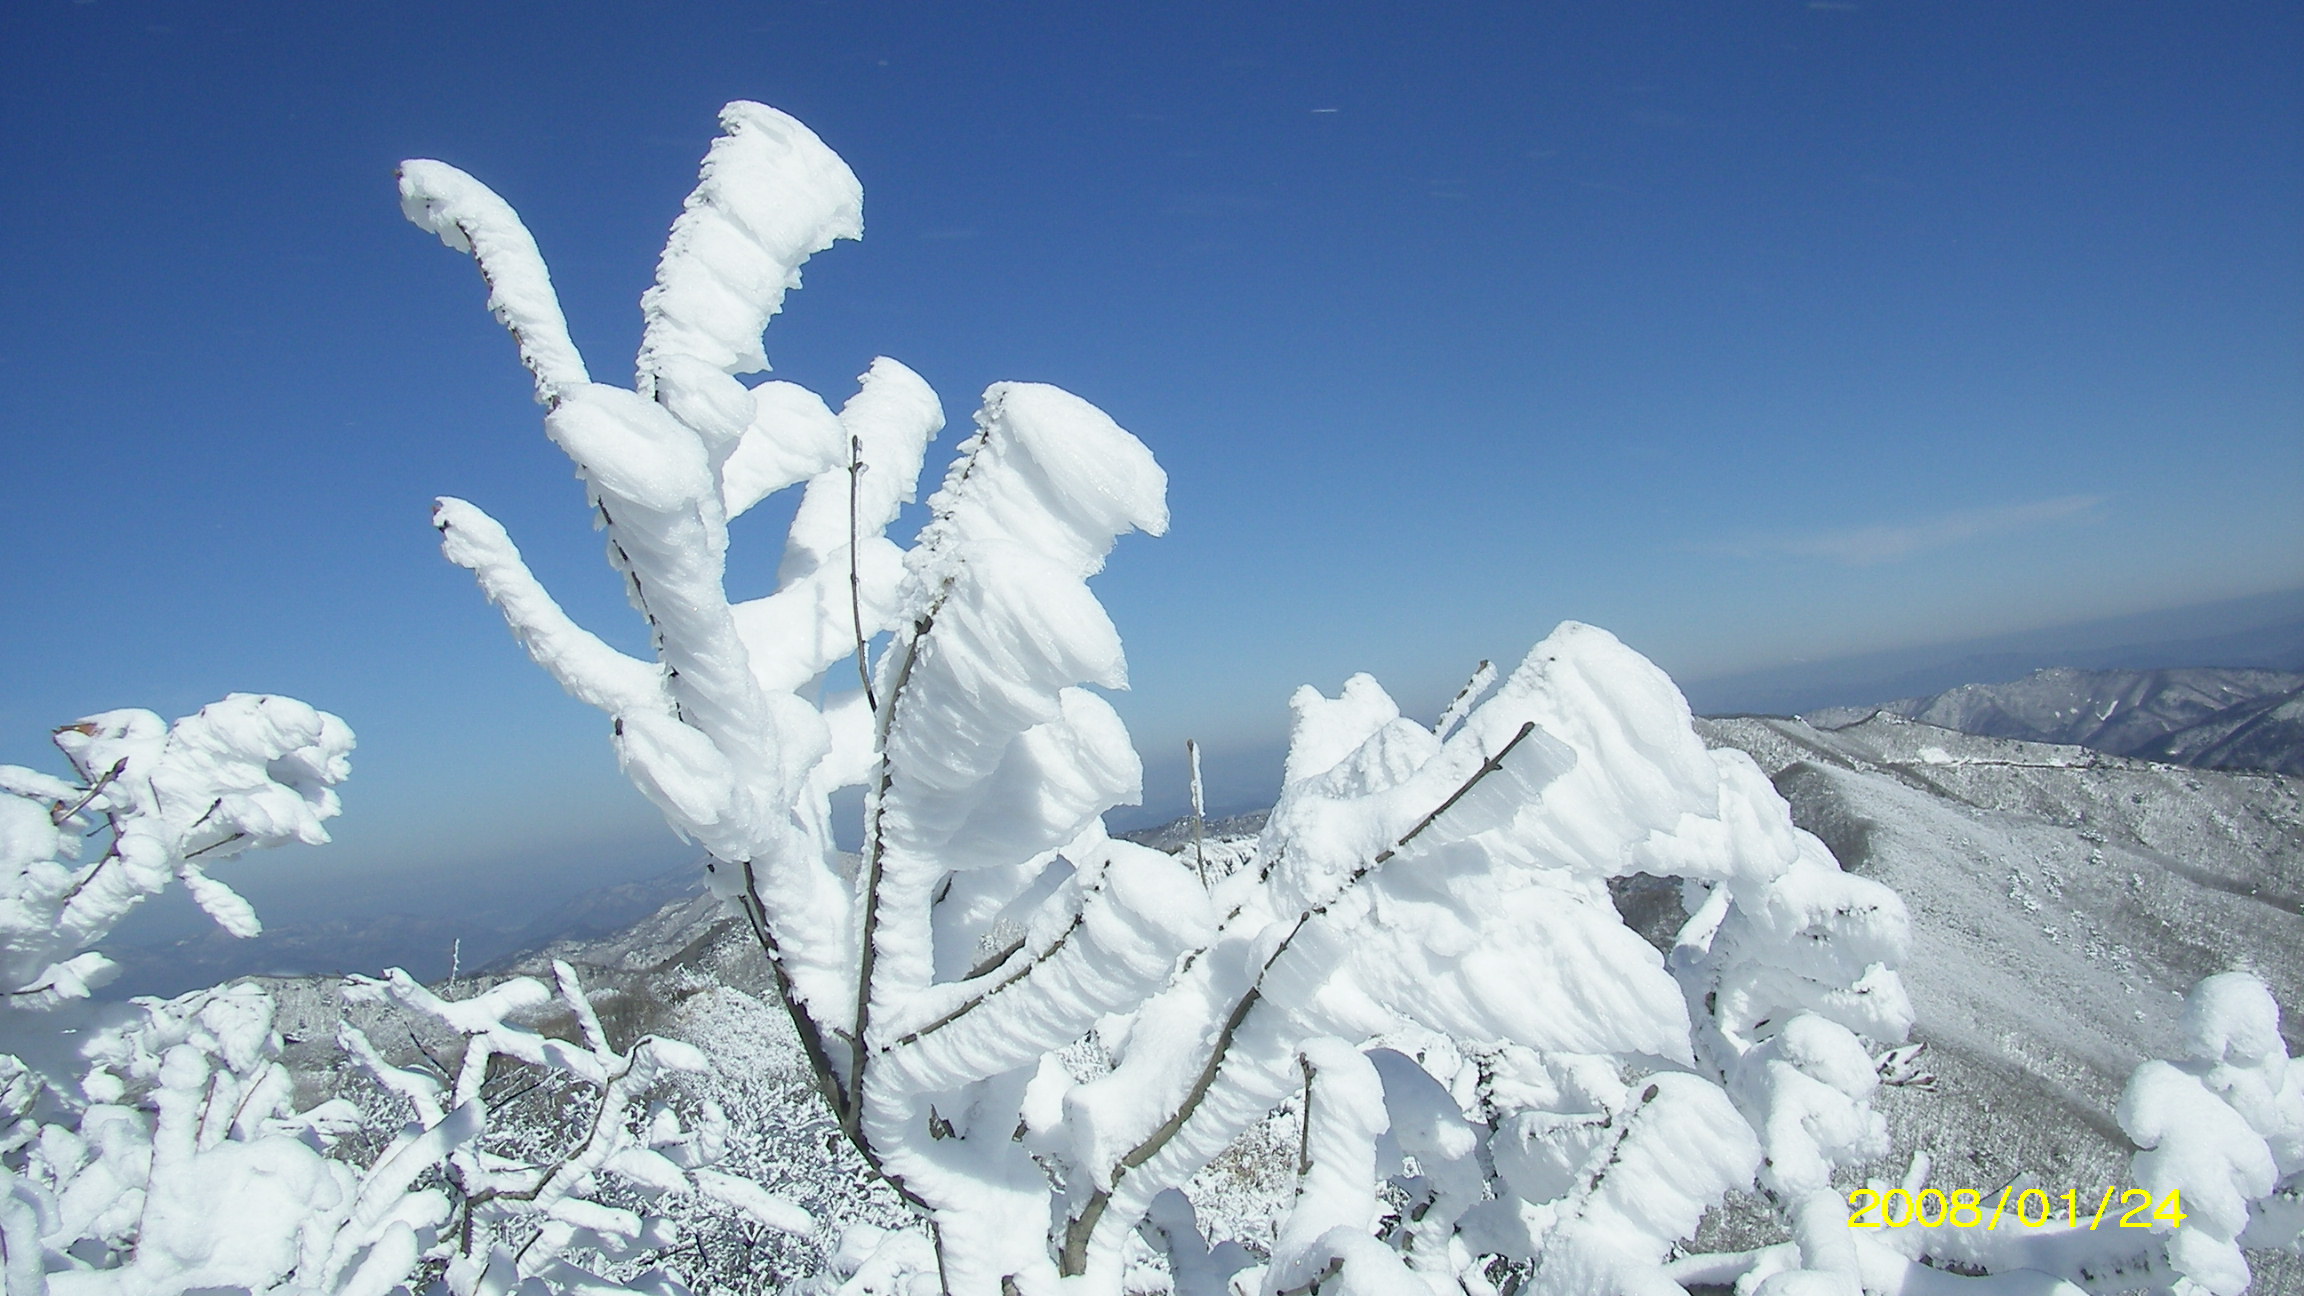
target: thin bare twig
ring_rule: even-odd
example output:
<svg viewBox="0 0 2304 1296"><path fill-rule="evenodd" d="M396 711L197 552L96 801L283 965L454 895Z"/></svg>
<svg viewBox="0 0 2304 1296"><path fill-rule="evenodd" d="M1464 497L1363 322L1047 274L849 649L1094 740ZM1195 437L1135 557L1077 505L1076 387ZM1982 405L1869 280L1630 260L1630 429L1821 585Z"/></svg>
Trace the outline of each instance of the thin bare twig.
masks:
<svg viewBox="0 0 2304 1296"><path fill-rule="evenodd" d="M1072 935L1083 928L1088 897L1083 897L1082 908L1048 948L998 983L969 998L939 1017L875 1052L886 1053L894 1048L912 1043L957 1021L980 1006L992 996L1026 978L1035 970L1061 953ZM1008 957L1023 948L1020 940L1008 948ZM1007 958L1001 958L992 968L1006 962Z"/></svg>
<svg viewBox="0 0 2304 1296"><path fill-rule="evenodd" d="M52 824L61 825L84 809L123 773L128 763L128 757L122 757L100 778L89 787L83 796L67 810L60 801L51 811Z"/></svg>
<svg viewBox="0 0 2304 1296"><path fill-rule="evenodd" d="M441 1076L443 1080L453 1081L453 1076L437 1056L420 1040L411 1024L407 1029L411 1042L422 1056L426 1059Z"/></svg>
<svg viewBox="0 0 2304 1296"><path fill-rule="evenodd" d="M876 713L878 709L867 667L867 642L861 616L860 573L858 549L859 537L859 496L860 478L866 467L861 458L861 437L852 434L849 468L849 581L851 589L851 607L856 649L856 665L868 705Z"/></svg>
<svg viewBox="0 0 2304 1296"><path fill-rule="evenodd" d="M246 839L246 833L235 832L224 838L186 854L184 858L188 860Z"/></svg>

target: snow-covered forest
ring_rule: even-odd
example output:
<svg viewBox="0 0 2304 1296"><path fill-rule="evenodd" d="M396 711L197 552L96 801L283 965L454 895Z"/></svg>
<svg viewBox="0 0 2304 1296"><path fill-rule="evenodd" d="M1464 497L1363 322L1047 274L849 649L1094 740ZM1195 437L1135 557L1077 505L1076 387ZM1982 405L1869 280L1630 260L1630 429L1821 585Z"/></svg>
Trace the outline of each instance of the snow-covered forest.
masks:
<svg viewBox="0 0 2304 1296"><path fill-rule="evenodd" d="M1083 397L1044 384L993 383L940 469L926 468L947 419L940 397L899 360L875 357L837 407L797 384L738 380L767 368L762 336L809 257L862 234L862 187L809 128L771 107L732 103L658 263L631 387L595 382L568 329L536 239L497 193L443 162L402 164L406 217L476 263L655 650L633 657L571 619L480 505L443 497L432 516L447 560L469 570L540 669L607 718L616 761L677 832L707 854L710 893L758 949L809 1088L779 1108L717 1083L734 1036L632 1029L677 1018L594 993L573 966L426 986L395 970L350 980L330 1039L297 1035L279 998L250 981L125 1006L96 1003L106 932L173 878L236 936L261 920L209 867L243 850L325 839L354 745L347 722L289 698L236 694L171 724L146 711L110 711L56 730L64 773L0 766L5 1135L0 1230L10 1293L739 1291L1477 1296L1627 1293L2243 1292L2247 1251L2304 1245L2304 1068L2291 1068L2272 992L2245 970L2206 977L2186 999L2178 1054L2136 1068L2117 1107L2130 1187L2182 1207L2139 1228L1863 1229L1850 1189L1929 1191L1929 1159L1891 1163L1883 1096L1932 1084L1903 977L1914 921L1894 890L1843 868L1748 754L1706 742L1669 677L1600 628L1565 623L1507 672L1483 667L1439 716L1409 716L1371 676L1296 692L1281 797L1259 832L1158 849L1107 833L1103 815L1141 796L1142 762L1103 691L1127 685L1120 635L1089 586L1123 538L1167 529L1167 480L1152 451ZM799 497L769 596L731 600L730 523L784 491ZM1639 878L1667 887L1673 931L1661 949L1626 922L1611 884ZM1246 1234L1212 1167L1275 1174L1270 1216ZM787 1181L829 1156L861 1176L836 1212ZM837 808L862 791L861 850L844 850ZM917 535L888 534L934 472Z"/></svg>

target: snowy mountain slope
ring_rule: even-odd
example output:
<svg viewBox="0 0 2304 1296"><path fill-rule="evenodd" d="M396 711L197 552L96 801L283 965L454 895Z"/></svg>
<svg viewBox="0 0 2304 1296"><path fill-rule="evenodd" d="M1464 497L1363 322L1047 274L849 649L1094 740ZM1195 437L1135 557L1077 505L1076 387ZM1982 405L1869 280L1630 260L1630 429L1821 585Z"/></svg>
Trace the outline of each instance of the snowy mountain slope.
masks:
<svg viewBox="0 0 2304 1296"><path fill-rule="evenodd" d="M2275 770L2293 774L2304 773L2304 688L2286 695L2228 709L2169 735L2159 743L2138 750L2135 755L2205 768Z"/></svg>
<svg viewBox="0 0 2304 1296"><path fill-rule="evenodd" d="M2294 1050L2304 1019L2304 783L2283 775L2191 770L2101 755L2081 748L1978 737L1884 715L1833 731L1782 718L1698 721L1708 740L1752 753L1792 805L1796 821L1824 839L1845 867L1895 887L1911 910L1915 945L1903 972L1939 1084L1934 1092L1898 1090L1885 1102L1900 1152L1930 1151L1942 1186L1993 1188L2027 1172L2054 1188L2111 1182L2125 1173L2129 1148L2110 1115L2131 1069L2148 1057L2170 1055L2181 993L2209 973L2243 966L2263 976L2290 1011L2283 1028Z"/></svg>
<svg viewBox="0 0 2304 1296"><path fill-rule="evenodd" d="M1836 707L1810 712L1805 718L1818 729L1836 729L1881 712L1976 735L2079 745L2114 754L2210 768L2252 768L2304 774L2304 674L2276 671L2197 668L2136 671L2049 668L2008 683L1964 685L1933 696L1906 698L1875 707Z"/></svg>

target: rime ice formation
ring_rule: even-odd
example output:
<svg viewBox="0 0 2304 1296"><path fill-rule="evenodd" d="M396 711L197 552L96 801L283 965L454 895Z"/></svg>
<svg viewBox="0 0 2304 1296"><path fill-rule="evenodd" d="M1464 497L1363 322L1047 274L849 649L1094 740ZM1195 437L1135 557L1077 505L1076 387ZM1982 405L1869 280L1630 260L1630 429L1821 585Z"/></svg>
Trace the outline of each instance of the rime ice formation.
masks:
<svg viewBox="0 0 2304 1296"><path fill-rule="evenodd" d="M504 1290L525 1277L568 1292L602 1285L579 1261L643 1254L674 1236L661 1213L602 1201L602 1172L653 1197L716 1200L775 1229L809 1231L814 1220L754 1183L710 1168L725 1152L724 1124L710 1107L693 1126L648 1101L665 1076L705 1065L692 1046L649 1037L615 1049L571 968L558 964L556 1005L576 1023L576 1042L547 1037L527 1022L556 998L540 981L518 977L465 1000L447 1001L396 972L380 980L357 978L346 994L431 1021L463 1044L452 1083L434 1064L397 1066L356 1026L338 1031L343 1059L406 1109L407 1123L391 1130L341 1096L298 1111L271 995L251 982L125 1005L78 1005L109 965L90 945L175 874L218 924L243 937L260 930L251 906L205 870L240 851L288 842L325 843L354 738L342 720L287 697L234 694L170 725L145 710L108 711L55 731L75 778L0 766L0 977L0 1038L36 1061L0 1053L0 1264L10 1296L171 1296L191 1289L381 1296L406 1284L426 1261L445 1261L451 1286ZM489 1080L522 1070L593 1094L582 1129L539 1163L507 1158L491 1133ZM78 863L80 838L110 832L98 858Z"/></svg>
<svg viewBox="0 0 2304 1296"><path fill-rule="evenodd" d="M1745 757L1706 752L1671 681L1601 630L1566 624L1502 681L1486 668L1434 726L1409 721L1373 679L1355 676L1336 698L1300 691L1283 797L1258 845L1218 874L1105 835L1102 814L1137 797L1142 769L1119 718L1095 690L1126 686L1121 640L1088 586L1120 535L1166 529L1165 475L1138 440L1078 396L1034 383L990 387L910 547L887 538L944 414L916 374L880 358L839 412L792 384L738 382L767 364L759 337L809 256L862 231L856 180L807 128L770 108L733 103L647 292L636 388L592 384L567 339L535 246L501 199L442 163L407 163L401 185L410 217L476 258L546 404L546 433L574 460L657 660L627 657L569 621L478 507L443 499L435 518L449 559L471 569L540 666L611 719L618 759L677 831L710 851L714 889L741 912L770 959L826 1102L867 1162L926 1220L931 1247L905 1234L852 1238L851 1287L881 1291L913 1270L950 1292L1118 1291L1138 1236L1159 1240L1179 1286L1490 1291L1487 1265L1501 1259L1546 1293L1664 1282L1660 1265L1708 1204L1758 1173L1824 1235L1832 1168L1880 1151L1872 1050L1901 1042L1910 1017L1896 974L1906 920L1893 893L1840 872ZM1251 1124L1299 1091L1308 1107L1301 1190L1268 1262L1208 1244L1181 1189ZM803 491L773 594L737 605L724 592L728 520L778 490ZM1669 962L1621 923L1606 882L1637 871L1687 879L1695 915ZM861 784L867 797L861 858L834 848L830 795ZM1429 1200L1414 1227L1378 1235L1380 1181ZM1779 1267L1853 1281L1847 1249L1818 1243ZM1464 1073L1437 1076L1383 1040L1434 1042ZM1061 1060L1092 1037L1105 1062L1085 1069Z"/></svg>
<svg viewBox="0 0 2304 1296"><path fill-rule="evenodd" d="M58 728L53 739L76 770L72 781L16 766L0 766L0 987L12 1008L44 1006L83 997L110 972L110 961L89 948L175 875L209 916L237 937L256 935L261 926L248 903L206 870L241 852L295 841L315 845L329 840L323 823L341 810L334 786L348 777L353 734L342 720L290 698L236 693L170 725L149 711L119 709ZM78 863L83 837L108 830L108 846L96 860Z"/></svg>
<svg viewBox="0 0 2304 1296"><path fill-rule="evenodd" d="M2304 1241L2304 1069L2293 1065L2279 1030L2280 1010L2262 981L2242 971L2206 977L2186 997L2181 1058L2147 1062L2136 1070L2117 1110L2121 1127L2140 1148L2133 1163L2135 1185L2162 1197L2175 1190L2190 1218L2168 1245L2168 1262L2202 1293L2235 1296L2249 1287L2250 1273L2241 1246L2298 1248Z"/></svg>

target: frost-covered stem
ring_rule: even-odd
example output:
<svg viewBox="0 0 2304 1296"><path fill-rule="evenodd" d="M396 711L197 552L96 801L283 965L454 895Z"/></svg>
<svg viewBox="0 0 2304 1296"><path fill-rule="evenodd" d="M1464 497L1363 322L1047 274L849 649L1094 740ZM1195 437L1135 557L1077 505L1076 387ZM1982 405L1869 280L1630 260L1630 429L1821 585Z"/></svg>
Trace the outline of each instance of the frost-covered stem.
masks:
<svg viewBox="0 0 2304 1296"><path fill-rule="evenodd" d="M802 1045L819 1093L835 1117L836 1124L875 1176L890 1186L907 1204L926 1215L932 1208L897 1175L890 1173L862 1128L860 1102L844 1089L825 1043L823 1030L799 995L794 992L778 942L766 923L753 883L752 864L742 864L745 892L738 903L765 955L778 993ZM864 1059L861 1049L856 1049L853 1066L860 1075Z"/></svg>
<svg viewBox="0 0 2304 1296"><path fill-rule="evenodd" d="M753 865L748 861L740 864L745 890L737 903L763 952L779 994L807 1056L819 1090L843 1131L849 1131L852 1124L851 1112L823 1040L822 1030L803 1001L793 991L779 944L766 923L755 885Z"/></svg>
<svg viewBox="0 0 2304 1296"><path fill-rule="evenodd" d="M860 435L850 434L848 538L849 576L857 668L868 706L876 712L878 708L868 670L867 643L861 609L861 579L858 554L858 523L860 478L865 469L862 459L862 441Z"/></svg>
<svg viewBox="0 0 2304 1296"><path fill-rule="evenodd" d="M1433 733L1444 739L1468 715L1480 697L1494 681L1497 673L1493 661L1485 659L1478 664L1473 674L1455 696L1434 726Z"/></svg>
<svg viewBox="0 0 2304 1296"><path fill-rule="evenodd" d="M1213 1086L1243 1024L1263 996L1263 988L1274 966L1313 920L1327 913L1335 902L1334 898L1303 911L1261 964L1252 983L1235 1004L1218 1033L1210 1055L1174 1112L1138 1145L1122 1157L1112 1176L1113 1188L1128 1173L1148 1162L1186 1126ZM1486 778L1500 769L1505 758L1537 728L1528 721L1443 802L1387 848L1349 874L1337 890L1338 897L1398 854ZM1112 1189L1097 1189L1067 1228L1061 1259L1063 1274L1085 1274L1088 1244L1110 1200Z"/></svg>
<svg viewBox="0 0 2304 1296"><path fill-rule="evenodd" d="M893 782L893 770L887 755L889 736L924 639L930 633L952 585L948 580L912 627L912 633L897 644L887 697L876 709L877 776L871 787L863 867L860 871L863 905L854 1025L850 1043L853 1061L849 1082L849 1106L860 1113L862 1108L866 1057L866 1033L869 1027L877 961L877 940L885 862L885 839L882 806ZM862 1148L860 1128L856 1139Z"/></svg>
<svg viewBox="0 0 2304 1296"><path fill-rule="evenodd" d="M1014 972L962 1002L947 1012L872 1053L878 1055L915 1042L959 1021L996 993L1028 977L1034 970L1059 956L1071 938L1085 923L1087 897L1083 897L1081 910L1047 948ZM972 976L988 974L1006 962L1022 949L1023 942L1021 938L988 965L979 965L981 971L972 971Z"/></svg>
<svg viewBox="0 0 2304 1296"><path fill-rule="evenodd" d="M114 840L105 853L79 874L71 885L58 899L68 909L104 868L119 857L118 821L108 813L107 822L114 834Z"/></svg>
<svg viewBox="0 0 2304 1296"><path fill-rule="evenodd" d="M1196 870L1204 889L1208 883L1204 843L1204 823L1205 813L1199 745L1195 739L1188 739L1186 744L1190 773L1190 795Z"/></svg>
<svg viewBox="0 0 2304 1296"><path fill-rule="evenodd" d="M107 787L119 777L128 765L128 758L124 757L118 760L100 777L94 780L81 797L67 808L60 800L50 811L51 822L60 825L78 814L105 791ZM56 733L64 732L60 728Z"/></svg>
<svg viewBox="0 0 2304 1296"><path fill-rule="evenodd" d="M876 776L869 787L863 867L859 870L863 893L856 1008L851 1046L854 1062L849 1080L852 1105L861 1110L865 1059L865 1035L869 1022L876 965L876 943L885 853L885 836L882 807L894 779L887 751L897 712L915 667L922 642L933 629L936 617L954 588L949 576L937 589L907 636L901 637L884 658L881 669L890 676L886 698L874 701ZM988 433L978 435L951 483L955 491L969 480L982 456Z"/></svg>
<svg viewBox="0 0 2304 1296"><path fill-rule="evenodd" d="M881 920L886 844L883 806L893 782L893 769L887 752L899 709L925 641L955 586L956 572L943 579L914 623L910 634L899 639L881 665L889 677L886 697L874 701L876 774L869 788L863 866L859 872L863 893L854 1028L850 1042L853 1060L849 1083L849 1104L859 1115L858 1143L863 1144L860 1126L867 1058L866 1041L876 986L878 932ZM987 428L966 447L967 456L950 479L947 490L956 493L969 481L982 459L990 434Z"/></svg>
<svg viewBox="0 0 2304 1296"><path fill-rule="evenodd" d="M1312 1133L1314 1089L1317 1068L1309 1056L1299 1055L1297 1061L1303 1080L1303 1108L1300 1121L1297 1172L1299 1180L1310 1173L1312 1166Z"/></svg>
<svg viewBox="0 0 2304 1296"><path fill-rule="evenodd" d="M212 851L233 845L246 839L245 834L235 833L227 837L186 853L184 858L189 859L197 858Z"/></svg>
<svg viewBox="0 0 2304 1296"><path fill-rule="evenodd" d="M569 336L565 319L539 250L530 232L502 199L465 173L436 161L414 160L402 163L398 176L404 214L413 222L433 232L450 248L471 254L489 290L488 308L514 338L524 365L534 375L536 400L547 407L557 405L561 389L589 381L585 365Z"/></svg>

